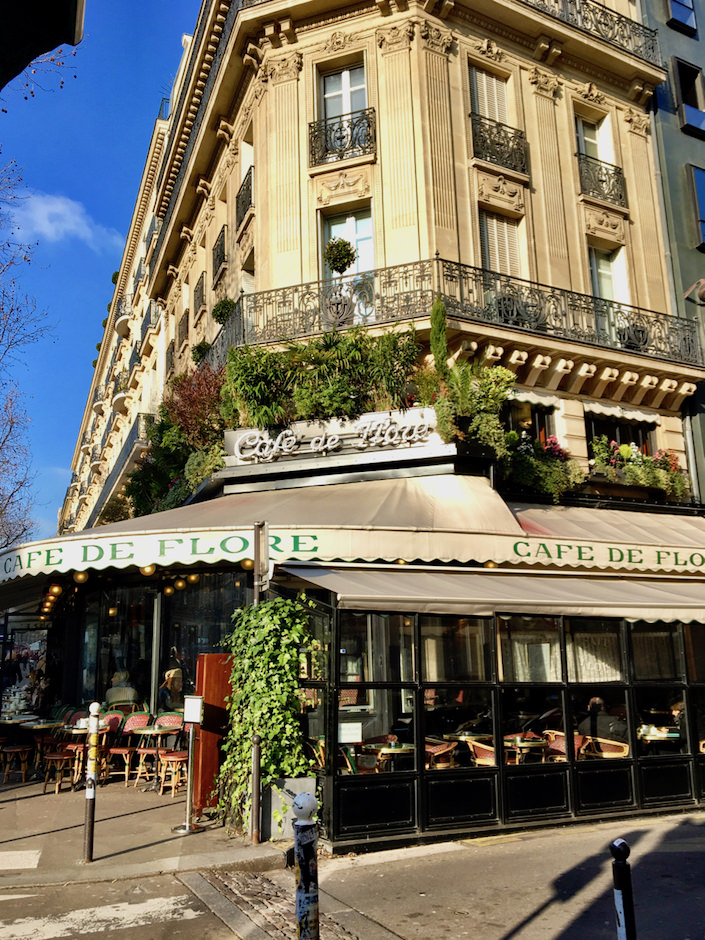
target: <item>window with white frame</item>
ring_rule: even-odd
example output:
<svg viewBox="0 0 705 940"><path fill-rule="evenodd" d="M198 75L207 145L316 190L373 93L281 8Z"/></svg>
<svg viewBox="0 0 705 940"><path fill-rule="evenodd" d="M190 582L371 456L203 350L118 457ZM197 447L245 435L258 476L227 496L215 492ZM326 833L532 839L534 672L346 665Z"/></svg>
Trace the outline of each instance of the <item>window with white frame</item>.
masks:
<svg viewBox="0 0 705 940"><path fill-rule="evenodd" d="M611 301L615 301L615 260L616 252L609 252L590 245L588 249L592 291L593 295L601 299Z"/></svg>
<svg viewBox="0 0 705 940"><path fill-rule="evenodd" d="M507 109L507 79L476 67L470 67L470 87L472 111L484 117L502 124L509 124Z"/></svg>
<svg viewBox="0 0 705 940"><path fill-rule="evenodd" d="M374 252L371 210L367 208L332 217L325 217L323 227L323 247L333 238L342 238L349 242L357 252L356 260L350 268L346 271L346 275L356 274L367 271L371 271L374 267ZM329 278L333 275L326 265L325 276Z"/></svg>
<svg viewBox="0 0 705 940"><path fill-rule="evenodd" d="M357 65L337 71L321 75L321 88L322 112L321 116L325 119L337 118L357 111L364 110L367 106L367 95L364 64Z"/></svg>

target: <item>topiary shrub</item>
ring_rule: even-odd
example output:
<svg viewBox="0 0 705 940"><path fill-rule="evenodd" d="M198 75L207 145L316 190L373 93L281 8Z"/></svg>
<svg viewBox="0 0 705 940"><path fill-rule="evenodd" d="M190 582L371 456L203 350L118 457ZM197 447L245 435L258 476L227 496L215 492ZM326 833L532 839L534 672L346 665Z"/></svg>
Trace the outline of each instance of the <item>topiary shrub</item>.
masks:
<svg viewBox="0 0 705 940"><path fill-rule="evenodd" d="M330 270L335 273L341 275L350 267L354 264L357 258L357 251L350 242L343 238L331 238L325 247L323 257Z"/></svg>
<svg viewBox="0 0 705 940"><path fill-rule="evenodd" d="M212 345L205 340L203 340L192 347L191 352L192 359L195 365L200 365L205 359L211 346Z"/></svg>
<svg viewBox="0 0 705 940"><path fill-rule="evenodd" d="M214 321L221 325L225 324L232 314L236 306L235 301L229 298L223 298L214 305L211 315Z"/></svg>

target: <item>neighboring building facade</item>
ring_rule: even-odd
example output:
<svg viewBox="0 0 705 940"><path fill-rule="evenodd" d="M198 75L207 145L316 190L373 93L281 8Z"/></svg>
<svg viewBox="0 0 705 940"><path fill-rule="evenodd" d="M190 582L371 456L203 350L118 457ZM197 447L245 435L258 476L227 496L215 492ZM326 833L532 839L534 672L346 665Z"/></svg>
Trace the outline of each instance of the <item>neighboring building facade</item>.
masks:
<svg viewBox="0 0 705 940"><path fill-rule="evenodd" d="M445 300L451 356L504 365L516 373L516 420L557 439L588 470L589 440L603 434L646 451L671 450L684 469L693 463L683 408L705 376L698 323L679 308L669 271L669 252L648 107L666 75L653 31L639 22L634 2L578 2L364 3L343 9L325 2L204 3L192 38L187 38L168 108L156 123L77 445L57 540L0 557L8 598L53 573L74 575L56 630L80 667L64 687L87 697L99 694L112 662L142 665L145 695L154 698L164 651L173 643L191 660L216 648L233 607L252 597L239 562L253 555L247 528L267 517L280 587L306 587L319 603L320 645L331 653L323 674L308 673L307 735L318 743L327 834L341 844L391 836L436 837L443 832L616 811L690 805L703 800L702 727L703 524L698 510L618 503L596 483L581 506L554 508L506 503L454 445L443 445L425 413L384 417L391 430L364 467L352 439L327 458L263 464L229 438L227 467L214 479L215 498L142 519L117 522L125 479L147 444L146 435L171 376L193 368L192 349L205 341L210 365L223 366L230 345L278 343L357 323L377 332L411 324L427 349L433 299ZM591 698L603 699L624 727L609 761L594 729L578 732ZM321 255L332 236L346 237L359 252L355 270L331 279ZM687 732L660 732L672 704L686 702ZM224 297L236 300L236 310L222 329L209 314ZM576 727L575 750L559 734ZM310 451L310 431L296 430Z"/></svg>

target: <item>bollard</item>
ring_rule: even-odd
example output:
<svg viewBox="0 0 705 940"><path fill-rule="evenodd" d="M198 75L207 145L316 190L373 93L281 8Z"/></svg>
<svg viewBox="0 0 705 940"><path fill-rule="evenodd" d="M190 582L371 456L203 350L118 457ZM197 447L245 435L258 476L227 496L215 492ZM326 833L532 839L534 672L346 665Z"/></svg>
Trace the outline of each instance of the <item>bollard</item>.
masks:
<svg viewBox="0 0 705 940"><path fill-rule="evenodd" d="M252 739L253 746L252 751L251 797L251 843L257 846L260 842L260 822L261 808L260 777L261 737L255 734Z"/></svg>
<svg viewBox="0 0 705 940"><path fill-rule="evenodd" d="M617 926L617 940L636 940L636 931L630 866L627 860L630 853L629 844L622 838L613 841L609 846L613 859L613 872L614 898Z"/></svg>
<svg viewBox="0 0 705 940"><path fill-rule="evenodd" d="M296 891L295 902L297 926L297 937L301 940L319 940L319 913L317 855L317 824L312 818L318 807L317 799L311 794L302 792L294 799L292 809L297 818L293 825L294 833L294 851L296 882Z"/></svg>
<svg viewBox="0 0 705 940"><path fill-rule="evenodd" d="M98 747L99 714L100 708L99 702L92 702L89 708L88 741L85 777L85 794L86 798L85 809L84 850L83 863L93 862L93 856L96 782L97 757Z"/></svg>

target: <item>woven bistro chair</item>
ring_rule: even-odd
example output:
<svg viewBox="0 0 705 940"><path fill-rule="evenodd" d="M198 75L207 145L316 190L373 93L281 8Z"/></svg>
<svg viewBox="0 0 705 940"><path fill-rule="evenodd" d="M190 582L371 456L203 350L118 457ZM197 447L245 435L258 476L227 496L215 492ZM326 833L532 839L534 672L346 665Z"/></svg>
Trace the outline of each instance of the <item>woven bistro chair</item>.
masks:
<svg viewBox="0 0 705 940"><path fill-rule="evenodd" d="M162 747L160 743L159 745L138 746L136 750L139 758L134 787L138 785L140 779L144 776L145 780L149 781L150 777L146 761L150 757L154 773L158 774L160 769L156 765L157 752L162 753L171 750L166 746ZM184 727L183 714L175 712L167 712L158 716L154 723L155 727L173 729L174 733L178 739Z"/></svg>
<svg viewBox="0 0 705 940"><path fill-rule="evenodd" d="M567 758L566 735L565 731L553 730L546 730L542 733L548 744L545 756L546 762L565 762ZM576 760L581 758L583 750L588 740L585 735L575 734L573 736L574 755Z"/></svg>
<svg viewBox="0 0 705 940"><path fill-rule="evenodd" d="M628 743L612 740L589 736L586 736L586 741L581 753L587 758L600 758L607 759L624 758L629 756L630 747Z"/></svg>
<svg viewBox="0 0 705 940"><path fill-rule="evenodd" d="M137 750L137 744L133 743L136 736L136 729L144 727L149 724L150 717L149 712L134 712L125 717L124 723L119 731L119 736L117 741L107 748L106 763L104 774L106 780L113 774L124 775L125 787L128 786L133 756ZM117 769L112 769L112 758L122 758L122 766Z"/></svg>
<svg viewBox="0 0 705 940"><path fill-rule="evenodd" d="M439 741L435 739L426 739L424 744L425 754L425 770L449 769L455 765L454 752L458 745L458 742L453 742Z"/></svg>

